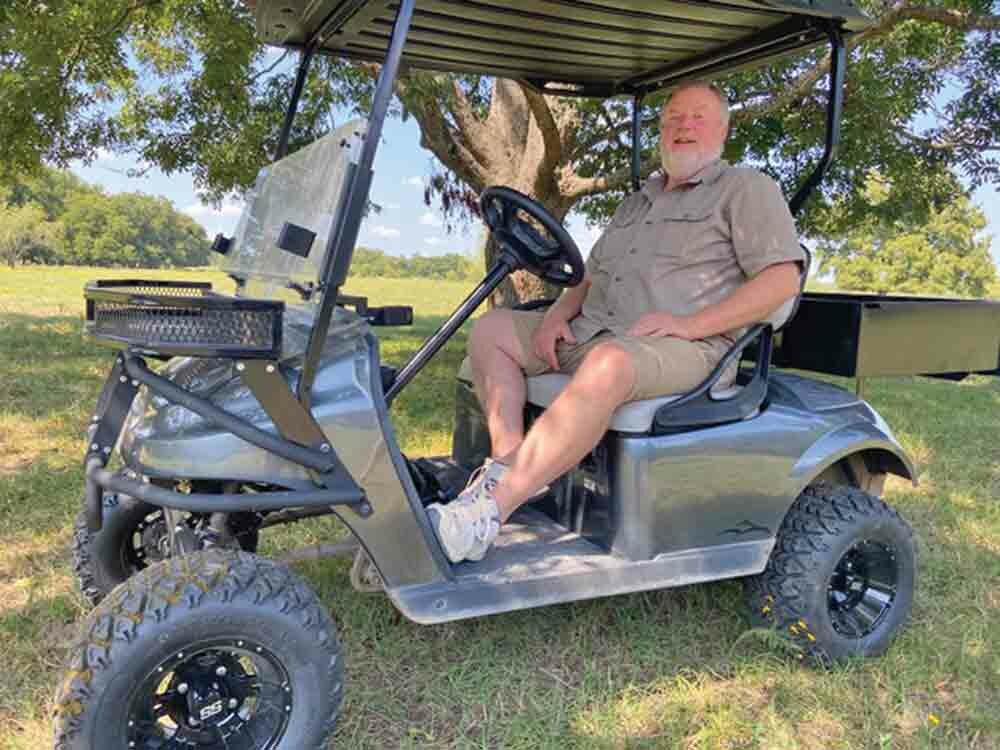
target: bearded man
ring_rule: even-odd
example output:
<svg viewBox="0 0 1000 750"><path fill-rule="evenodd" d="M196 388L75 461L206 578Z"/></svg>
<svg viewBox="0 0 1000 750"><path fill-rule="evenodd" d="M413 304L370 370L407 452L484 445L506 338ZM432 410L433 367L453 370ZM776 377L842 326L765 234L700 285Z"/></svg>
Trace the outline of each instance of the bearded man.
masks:
<svg viewBox="0 0 1000 750"><path fill-rule="evenodd" d="M804 257L788 207L775 181L753 169L733 167L720 158L728 131L728 104L724 95L709 82L692 82L676 89L661 111L660 148L663 170L623 201L588 258L585 279L544 312L495 309L480 317L472 328L468 345L476 391L491 435L491 455L454 502L428 506L429 519L451 562L482 559L510 514L590 453L605 433L615 410L625 402L685 392L704 380L747 325L766 320L778 324L775 316L798 293ZM525 377L549 371L571 373L571 381L524 435Z"/></svg>

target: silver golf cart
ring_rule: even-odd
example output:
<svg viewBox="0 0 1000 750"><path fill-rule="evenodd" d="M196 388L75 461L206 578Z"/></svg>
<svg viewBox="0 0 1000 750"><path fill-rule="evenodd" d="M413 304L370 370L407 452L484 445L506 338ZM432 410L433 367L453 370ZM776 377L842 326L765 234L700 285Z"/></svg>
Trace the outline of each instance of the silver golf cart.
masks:
<svg viewBox="0 0 1000 750"><path fill-rule="evenodd" d="M584 264L570 236L539 204L504 186L483 191L481 213L502 250L498 262L438 331L399 370L381 362L374 327L410 323L412 311L341 296L371 184L373 162L399 66L519 77L546 95L635 97L633 183L638 186L639 99L687 79L744 69L828 42L831 52L826 151L790 203L796 212L819 182L837 147L847 38L867 21L847 0L642 1L482 0L258 0L258 28L265 41L302 52L276 162L261 171L234 237L215 240L236 293L217 293L208 284L131 280L91 283L87 288L87 332L118 350L87 435L84 506L74 539L74 562L85 594L98 605L84 622L56 698L56 748L227 748L285 750L325 747L334 730L344 690L342 649L332 619L306 582L283 565L254 555L259 535L272 525L333 513L359 541L358 564L408 619L426 625L551 604L744 576L753 623L780 629L810 657L821 662L883 653L910 612L916 569L911 529L878 496L887 473L913 479L913 467L883 419L859 396L823 382L770 369L777 332L767 325L752 326L708 379L691 393L623 405L600 445L542 499L515 514L483 561L448 564L428 524L424 505L454 498L490 446L466 372L459 372L453 455L415 459L401 454L391 424L391 402L508 274L524 268L565 287L580 282ZM290 127L311 61L318 53L383 63L371 114L287 156ZM529 381L528 419L543 411L567 378L552 373ZM989 370L997 365L996 339L966 350L992 353L971 363L945 357L937 372ZM795 367L802 338L792 311L776 357ZM736 387L720 391L715 384L728 364L743 361Z"/></svg>

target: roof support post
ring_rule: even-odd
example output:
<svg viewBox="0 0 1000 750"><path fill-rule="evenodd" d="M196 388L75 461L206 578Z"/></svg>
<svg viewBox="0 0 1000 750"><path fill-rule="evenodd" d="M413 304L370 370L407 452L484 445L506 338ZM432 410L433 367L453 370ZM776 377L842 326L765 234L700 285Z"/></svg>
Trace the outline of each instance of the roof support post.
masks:
<svg viewBox="0 0 1000 750"><path fill-rule="evenodd" d="M406 38L410 25L416 0L400 0L386 57L378 78L367 128L358 164L350 173L335 224L330 231L326 256L320 275L320 287L322 297L311 332L297 393L300 402L308 409L311 402L311 391L317 368L341 286L346 279L371 186L373 161L380 141L382 127L392 98Z"/></svg>
<svg viewBox="0 0 1000 750"><path fill-rule="evenodd" d="M826 122L826 136L824 153L814 170L796 192L789 204L792 215L797 215L808 198L819 184L834 159L839 142L844 93L844 78L846 63L846 50L840 28L831 23L827 30L831 48L831 62L829 74L829 87Z"/></svg>
<svg viewBox="0 0 1000 750"><path fill-rule="evenodd" d="M633 98L631 133L631 182L633 192L639 191L640 186L641 140L640 134L641 104L643 97L641 93L637 93Z"/></svg>
<svg viewBox="0 0 1000 750"><path fill-rule="evenodd" d="M285 113L285 117L274 157L275 161L282 159L287 154L290 135L293 122L307 77L315 48L313 44L309 44L301 52L296 78L290 101Z"/></svg>

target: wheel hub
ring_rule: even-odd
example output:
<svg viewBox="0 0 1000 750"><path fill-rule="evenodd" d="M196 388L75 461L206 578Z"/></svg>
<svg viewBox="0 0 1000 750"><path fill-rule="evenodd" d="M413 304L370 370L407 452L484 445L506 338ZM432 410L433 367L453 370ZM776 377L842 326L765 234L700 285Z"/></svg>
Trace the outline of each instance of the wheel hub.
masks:
<svg viewBox="0 0 1000 750"><path fill-rule="evenodd" d="M261 644L245 640L225 640L199 644L173 654L159 664L142 682L134 694L129 707L127 732L130 748L166 750L187 750L191 748L225 748L233 750L269 750L276 747L284 733L292 707L292 695L290 677L275 656Z"/></svg>
<svg viewBox="0 0 1000 750"><path fill-rule="evenodd" d="M899 576L894 547L880 542L865 539L856 543L846 551L836 565L828 585L828 607L833 627L839 634L854 638L865 638L878 627L891 609L896 598Z"/></svg>

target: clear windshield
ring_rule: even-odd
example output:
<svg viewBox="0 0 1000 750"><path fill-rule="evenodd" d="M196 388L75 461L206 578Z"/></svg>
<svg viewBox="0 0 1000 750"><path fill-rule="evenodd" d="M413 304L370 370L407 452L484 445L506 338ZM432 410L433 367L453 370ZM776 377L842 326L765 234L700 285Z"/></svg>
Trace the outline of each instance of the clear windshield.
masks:
<svg viewBox="0 0 1000 750"><path fill-rule="evenodd" d="M256 297L284 297L289 282L304 285L318 283L341 194L346 187L347 165L358 161L366 123L357 119L286 157L261 169L252 190L248 192L245 206L236 230L231 250L220 262L221 270L248 280L246 294ZM285 221L313 231L317 235L306 258L278 248L277 239Z"/></svg>

